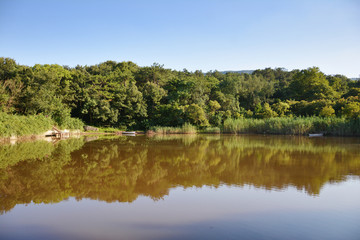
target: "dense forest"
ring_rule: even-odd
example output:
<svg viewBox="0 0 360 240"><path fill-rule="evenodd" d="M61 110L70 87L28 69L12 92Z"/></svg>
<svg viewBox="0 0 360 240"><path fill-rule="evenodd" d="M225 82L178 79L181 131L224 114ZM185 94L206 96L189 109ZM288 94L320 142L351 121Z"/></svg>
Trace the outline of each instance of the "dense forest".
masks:
<svg viewBox="0 0 360 240"><path fill-rule="evenodd" d="M167 69L157 63L146 67L141 67L132 62L122 62L108 61L97 65L72 67L56 65L39 65L29 66L19 65L11 58L0 58L0 115L23 115L28 116L40 115L53 120L60 126L76 127L78 123L76 118L89 125L134 129L148 129L154 126L180 126L187 122L201 129L210 126L221 127L227 119L288 117L292 118L302 116L337 117L349 119L358 119L360 115L360 81L350 79L342 75L325 75L316 67L300 70L287 71L283 68L256 70L251 74L231 72L225 73L214 71L204 73L200 71L190 72L185 69L181 71Z"/></svg>

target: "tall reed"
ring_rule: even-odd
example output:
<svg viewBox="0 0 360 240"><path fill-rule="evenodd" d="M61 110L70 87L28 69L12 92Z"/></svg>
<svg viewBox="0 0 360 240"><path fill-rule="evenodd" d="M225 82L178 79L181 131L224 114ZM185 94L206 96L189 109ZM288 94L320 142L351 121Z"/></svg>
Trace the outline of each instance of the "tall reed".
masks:
<svg viewBox="0 0 360 240"><path fill-rule="evenodd" d="M23 136L34 135L43 133L52 128L53 126L58 124L52 119L48 117L41 115L34 115L24 116L8 114L0 111L0 137ZM64 129L83 129L83 122L78 119L69 117L59 128Z"/></svg>
<svg viewBox="0 0 360 240"><path fill-rule="evenodd" d="M310 117L300 117L294 118L278 117L280 118L256 119L227 119L224 123L224 132L237 133L250 133L296 135L305 135L311 133L322 133L337 136L360 136L360 120L358 119L332 118Z"/></svg>
<svg viewBox="0 0 360 240"><path fill-rule="evenodd" d="M42 115L30 116L24 116L12 115L0 112L0 137L23 136L37 134L42 133L50 129L54 125L54 121L50 118L48 118Z"/></svg>
<svg viewBox="0 0 360 240"><path fill-rule="evenodd" d="M151 128L155 133L160 134L193 134L197 133L197 131L196 127L188 123L186 123L180 127L167 127L155 126Z"/></svg>
<svg viewBox="0 0 360 240"><path fill-rule="evenodd" d="M221 129L218 127L207 127L198 131L199 133L214 134L219 134L221 133Z"/></svg>

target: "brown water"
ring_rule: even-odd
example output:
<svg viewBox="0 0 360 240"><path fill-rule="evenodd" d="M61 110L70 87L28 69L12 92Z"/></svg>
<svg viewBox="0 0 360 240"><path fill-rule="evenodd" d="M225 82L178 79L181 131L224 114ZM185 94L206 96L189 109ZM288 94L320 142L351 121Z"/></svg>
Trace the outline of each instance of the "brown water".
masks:
<svg viewBox="0 0 360 240"><path fill-rule="evenodd" d="M54 143L40 141L0 146L0 239L349 239L360 240L360 138L316 138L272 136L192 136L118 137L103 139L91 139L87 138L64 140Z"/></svg>

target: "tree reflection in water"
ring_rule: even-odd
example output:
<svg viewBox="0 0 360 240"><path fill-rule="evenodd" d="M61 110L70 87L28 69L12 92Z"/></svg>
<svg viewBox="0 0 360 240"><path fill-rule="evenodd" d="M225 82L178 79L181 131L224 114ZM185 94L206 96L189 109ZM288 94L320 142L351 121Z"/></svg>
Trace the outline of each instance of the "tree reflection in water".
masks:
<svg viewBox="0 0 360 240"><path fill-rule="evenodd" d="M43 141L29 142L10 146L6 145L0 146L0 212L4 213L12 209L16 204L33 203L55 203L71 197L78 199L87 198L111 202L131 202L141 195L157 200L168 194L170 189L178 186L187 187L218 186L222 185L239 186L249 185L258 188L271 189L286 189L289 185L313 195L318 195L324 184L342 181L349 176L360 176L360 140L355 138L326 138L312 139L301 137L273 136L179 136L134 137L119 137L95 140L87 142L82 138L61 141L55 144Z"/></svg>

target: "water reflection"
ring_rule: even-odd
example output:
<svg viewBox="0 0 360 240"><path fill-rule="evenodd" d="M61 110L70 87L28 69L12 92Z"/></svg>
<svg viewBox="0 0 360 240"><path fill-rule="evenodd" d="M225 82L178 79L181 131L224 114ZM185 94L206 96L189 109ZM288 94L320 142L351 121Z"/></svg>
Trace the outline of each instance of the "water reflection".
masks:
<svg viewBox="0 0 360 240"><path fill-rule="evenodd" d="M300 137L268 136L157 136L149 138L144 137L122 137L108 138L89 141L83 138L66 140L55 143L42 141L0 146L0 212L5 213L18 204L31 203L50 203L59 202L70 197L78 199L88 198L110 202L132 202L140 196L147 196L155 200L160 199L169 194L169 190L177 186L186 187L198 187L207 186L218 187L222 185L239 186L249 185L257 188L272 189L286 189L290 185L311 195L318 195L325 183L334 183L345 180L349 176L359 177L360 173L360 140L355 138L326 138L312 139Z"/></svg>

